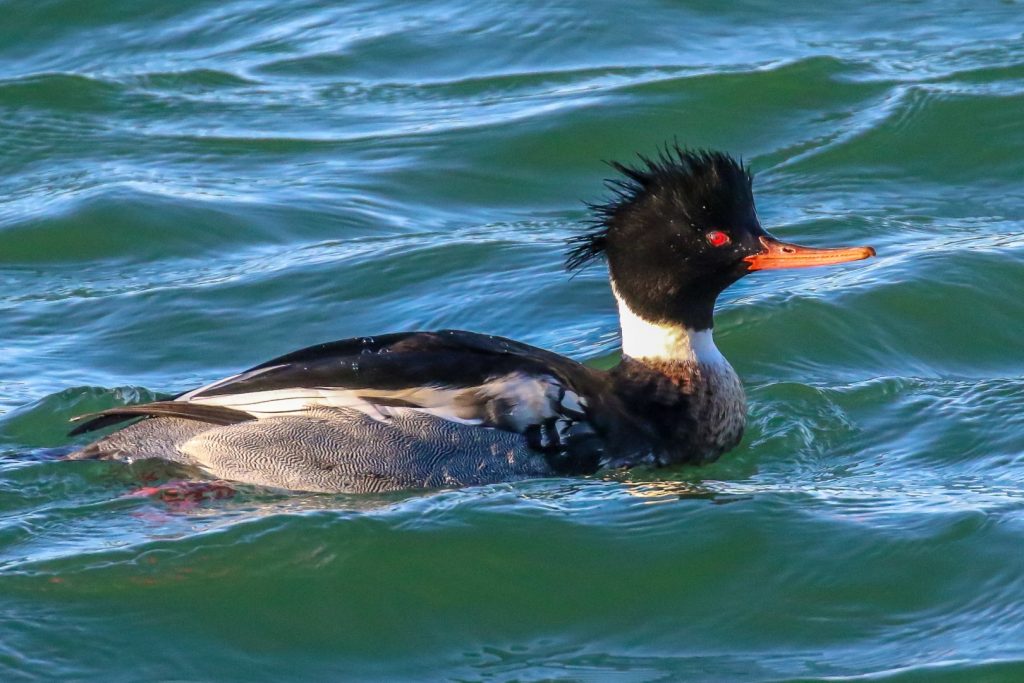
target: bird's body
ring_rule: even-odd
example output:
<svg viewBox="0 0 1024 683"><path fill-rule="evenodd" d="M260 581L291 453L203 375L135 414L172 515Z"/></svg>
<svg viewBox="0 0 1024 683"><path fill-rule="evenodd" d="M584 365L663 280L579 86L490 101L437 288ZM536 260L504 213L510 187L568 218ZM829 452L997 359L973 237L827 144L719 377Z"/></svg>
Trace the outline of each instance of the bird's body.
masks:
<svg viewBox="0 0 1024 683"><path fill-rule="evenodd" d="M448 330L352 339L303 349L165 402L111 409L93 417L95 426L141 414L148 418L103 438L72 457L116 459L154 457L200 466L213 476L260 485L315 491L378 491L420 487L459 486L559 474L587 474L606 467L709 461L735 445L742 433L744 396L737 376L720 355L711 363L692 362L656 369L628 357L610 373L600 372L551 352L502 338Z"/></svg>
<svg viewBox="0 0 1024 683"><path fill-rule="evenodd" d="M612 202L597 209L601 220L594 231L578 237L567 261L574 268L599 255L607 256L623 332L623 360L606 373L551 352L507 339L461 331L413 332L345 340L305 348L163 402L115 408L90 416L73 434L140 417L145 418L85 447L70 457L128 459L157 457L199 466L212 476L252 484L311 491L374 491L471 485L541 476L594 473L602 468L708 462L737 445L742 435L746 409L741 381L712 341L713 302L721 290L750 270L846 261L866 257L871 250L811 250L775 241L756 223L748 171L725 155L674 150L638 169L615 166L627 175Z"/></svg>

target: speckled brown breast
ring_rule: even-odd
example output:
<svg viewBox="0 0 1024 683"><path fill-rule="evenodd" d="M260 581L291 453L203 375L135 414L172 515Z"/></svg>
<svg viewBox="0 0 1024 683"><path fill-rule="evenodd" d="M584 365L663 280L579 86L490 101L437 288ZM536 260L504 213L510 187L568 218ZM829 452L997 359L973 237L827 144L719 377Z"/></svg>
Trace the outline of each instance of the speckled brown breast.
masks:
<svg viewBox="0 0 1024 683"><path fill-rule="evenodd" d="M727 362L708 364L690 361L666 361L647 359L640 360L624 357L622 363L613 372L617 391L625 404L635 411L641 412L657 430L652 436L652 456L659 465L711 462L737 445L742 437L746 419L746 398L739 377Z"/></svg>
<svg viewBox="0 0 1024 683"><path fill-rule="evenodd" d="M730 365L721 363L712 365L697 364L690 379L690 387L695 399L691 407L697 427L697 441L702 444L706 454L701 461L706 462L712 461L737 445L742 437L746 420L746 398L740 379Z"/></svg>

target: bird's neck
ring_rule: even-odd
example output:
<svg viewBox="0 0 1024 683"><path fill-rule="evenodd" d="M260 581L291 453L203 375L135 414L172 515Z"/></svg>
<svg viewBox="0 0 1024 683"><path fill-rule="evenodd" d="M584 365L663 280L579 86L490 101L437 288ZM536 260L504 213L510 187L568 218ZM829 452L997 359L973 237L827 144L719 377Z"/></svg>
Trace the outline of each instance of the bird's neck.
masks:
<svg viewBox="0 0 1024 683"><path fill-rule="evenodd" d="M622 339L622 350L624 355L651 366L663 367L677 364L682 367L704 366L709 367L730 365L714 344L712 328L694 329L682 323L664 322L654 322L635 312L619 294L613 282L612 286L618 305Z"/></svg>
<svg viewBox="0 0 1024 683"><path fill-rule="evenodd" d="M662 416L653 420L661 432L661 451L655 449L655 457L660 464L710 461L738 444L743 432L746 415L746 403L742 384L732 367L714 344L711 328L694 329L683 324L655 323L636 313L616 291L622 332L623 361L612 373L625 400L647 416Z"/></svg>

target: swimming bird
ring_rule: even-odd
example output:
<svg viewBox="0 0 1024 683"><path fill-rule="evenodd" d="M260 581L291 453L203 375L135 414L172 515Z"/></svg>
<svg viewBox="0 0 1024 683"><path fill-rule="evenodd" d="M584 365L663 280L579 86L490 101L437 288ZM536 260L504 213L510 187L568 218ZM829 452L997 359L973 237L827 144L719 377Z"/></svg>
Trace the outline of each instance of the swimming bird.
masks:
<svg viewBox="0 0 1024 683"><path fill-rule="evenodd" d="M604 258L618 309L622 335L622 362L606 373L549 351L505 338L455 330L405 332L324 343L299 350L164 401L116 407L82 417L72 436L142 417L68 457L129 460L154 457L195 465L211 476L244 483L304 491L355 492L462 486L535 477L594 473L601 469L711 462L740 443L747 404L740 378L715 345L712 334L715 299L730 285L751 272L842 263L874 256L872 247L816 249L778 241L761 226L754 206L752 172L741 162L722 152L666 146L656 155L628 164L612 163L619 176L607 182L611 195L605 203L592 205L594 220L570 240L565 266L571 273Z"/></svg>

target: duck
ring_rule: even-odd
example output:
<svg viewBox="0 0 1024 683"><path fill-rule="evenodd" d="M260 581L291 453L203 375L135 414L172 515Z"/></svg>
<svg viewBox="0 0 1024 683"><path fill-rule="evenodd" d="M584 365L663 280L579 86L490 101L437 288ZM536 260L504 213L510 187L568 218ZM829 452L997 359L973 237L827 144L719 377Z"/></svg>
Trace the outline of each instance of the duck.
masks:
<svg viewBox="0 0 1024 683"><path fill-rule="evenodd" d="M757 271L832 265L874 257L872 247L814 248L780 241L763 228L756 212L751 168L725 152L666 144L653 155L639 155L629 163L609 162L616 175L607 181L608 197L590 207L593 217L568 240L565 267L572 275L595 262L605 261L621 327L621 361L607 372L517 340L460 330L416 331L346 339L303 348L165 400L119 406L77 417L71 436L122 426L66 457L127 461L156 458L195 467L209 477L247 485L323 493L365 493L472 486L534 478L591 475L604 470L711 463L740 443L746 420L746 400L741 379L713 342L714 310L719 295L737 280Z"/></svg>

